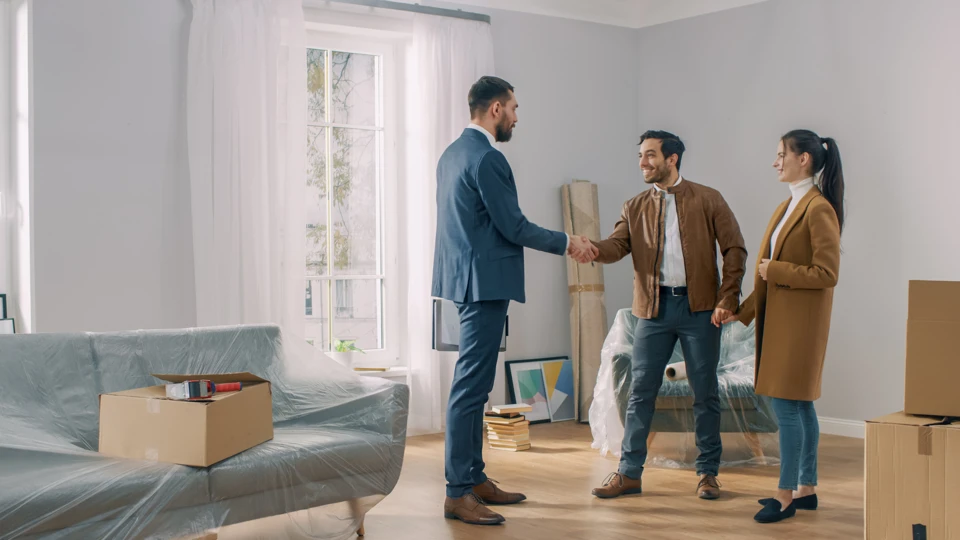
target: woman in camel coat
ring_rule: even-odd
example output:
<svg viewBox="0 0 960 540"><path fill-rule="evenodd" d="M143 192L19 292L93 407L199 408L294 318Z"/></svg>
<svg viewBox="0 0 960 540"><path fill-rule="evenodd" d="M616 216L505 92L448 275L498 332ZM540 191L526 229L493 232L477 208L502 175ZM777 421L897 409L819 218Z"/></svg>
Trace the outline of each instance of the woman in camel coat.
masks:
<svg viewBox="0 0 960 540"><path fill-rule="evenodd" d="M843 225L843 178L839 152L835 141L806 130L795 130L781 139L775 164L781 182L790 184L791 198L778 206L767 226L756 267L754 291L741 305L737 315L724 322L737 320L746 325L756 319L755 389L757 394L771 397L780 427L781 468L779 491L776 497L762 500L764 507L754 519L764 523L779 521L795 515L796 509L816 509L817 457L819 426L813 403L821 395L821 381L831 319L834 287L838 282L841 232ZM821 171L819 186L814 181L814 175Z"/></svg>

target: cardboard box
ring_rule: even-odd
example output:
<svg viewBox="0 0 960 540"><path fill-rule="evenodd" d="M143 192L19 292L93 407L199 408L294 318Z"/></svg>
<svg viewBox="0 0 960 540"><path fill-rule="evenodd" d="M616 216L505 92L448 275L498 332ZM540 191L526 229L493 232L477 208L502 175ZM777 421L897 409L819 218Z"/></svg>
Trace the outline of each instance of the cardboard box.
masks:
<svg viewBox="0 0 960 540"><path fill-rule="evenodd" d="M911 281L909 285L909 305L908 309L904 411L908 414L938 416L960 416L960 394L957 390L957 383L960 379L960 282Z"/></svg>
<svg viewBox="0 0 960 540"><path fill-rule="evenodd" d="M865 448L865 539L870 540L960 540L960 423L944 424L942 419L914 416L898 413L867 422Z"/></svg>
<svg viewBox="0 0 960 540"><path fill-rule="evenodd" d="M209 466L273 438L271 383L249 373L210 375L153 375L159 379L171 382L180 382L193 379L207 379L216 383L243 382L242 391L215 394L204 401L182 401L167 399L164 385L100 395L100 421L99 452L105 455L202 467Z"/></svg>

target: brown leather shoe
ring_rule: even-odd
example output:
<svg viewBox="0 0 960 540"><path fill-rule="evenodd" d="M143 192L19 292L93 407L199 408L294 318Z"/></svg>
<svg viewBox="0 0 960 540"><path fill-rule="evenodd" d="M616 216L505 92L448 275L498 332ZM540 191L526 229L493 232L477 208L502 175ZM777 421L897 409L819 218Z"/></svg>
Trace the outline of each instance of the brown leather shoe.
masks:
<svg viewBox="0 0 960 540"><path fill-rule="evenodd" d="M473 493L480 497L481 501L487 505L502 505L515 504L520 502L526 500L526 496L520 493L512 493L503 491L496 485L496 481L488 479L483 483L478 485L473 488Z"/></svg>
<svg viewBox="0 0 960 540"><path fill-rule="evenodd" d="M702 474L697 489L697 493L699 498L707 500L714 500L720 498L720 488L721 486L716 477L713 475Z"/></svg>
<svg viewBox="0 0 960 540"><path fill-rule="evenodd" d="M479 525L498 525L505 521L504 517L488 509L476 495L472 493L468 493L462 497L455 499L447 497L444 503L444 517L448 519L459 519L465 523Z"/></svg>
<svg viewBox="0 0 960 540"><path fill-rule="evenodd" d="M599 498L614 498L623 495L642 493L642 483L641 479L632 479L619 473L611 473L604 481L603 486L592 490L592 494Z"/></svg>

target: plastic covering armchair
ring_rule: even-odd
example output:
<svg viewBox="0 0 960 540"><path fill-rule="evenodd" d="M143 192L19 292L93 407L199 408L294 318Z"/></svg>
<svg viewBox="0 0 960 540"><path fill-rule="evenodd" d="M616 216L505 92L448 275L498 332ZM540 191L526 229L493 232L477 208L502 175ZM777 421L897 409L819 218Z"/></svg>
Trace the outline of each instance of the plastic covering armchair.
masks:
<svg viewBox="0 0 960 540"><path fill-rule="evenodd" d="M721 405L721 433L724 449L721 459L723 466L774 465L779 463L779 452L776 434L778 427L768 400L754 393L755 330L752 323L748 328L737 322L722 328L721 351L718 376ZM623 423L630 392L634 329L638 321L629 308L618 312L603 345L594 401L590 410L590 423L594 439L592 447L607 455L620 456L624 428ZM669 380L665 377L658 396L648 444L647 466L674 468L693 468L698 454L694 435L693 394L687 380ZM679 341L669 364L684 362Z"/></svg>

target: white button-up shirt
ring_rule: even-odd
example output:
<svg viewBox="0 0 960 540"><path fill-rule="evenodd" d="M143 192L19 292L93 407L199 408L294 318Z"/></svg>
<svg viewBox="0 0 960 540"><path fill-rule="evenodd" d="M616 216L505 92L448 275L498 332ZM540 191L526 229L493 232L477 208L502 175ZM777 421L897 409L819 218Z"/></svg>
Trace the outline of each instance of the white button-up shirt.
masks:
<svg viewBox="0 0 960 540"><path fill-rule="evenodd" d="M682 248L676 200L676 194L667 192L655 184L653 185L657 192L663 199L664 225L664 243L660 277L660 285L671 287L683 287L687 285L686 281L685 266ZM681 175L673 186L679 185L683 180Z"/></svg>

